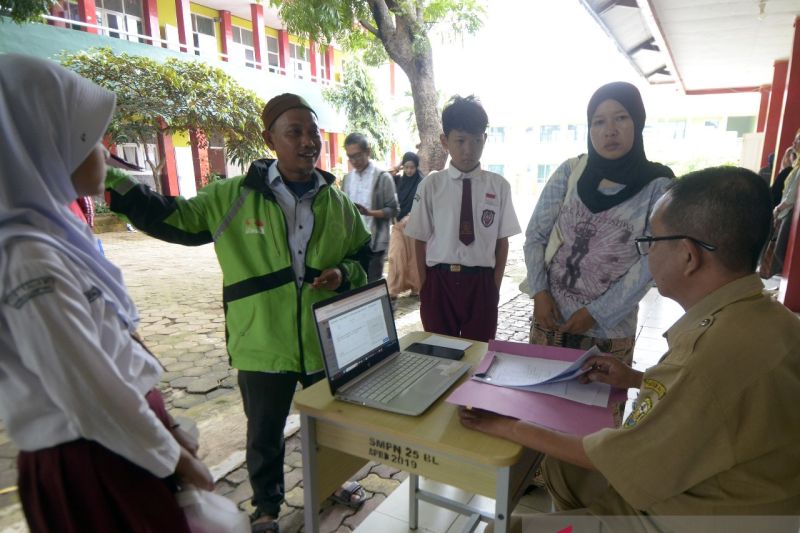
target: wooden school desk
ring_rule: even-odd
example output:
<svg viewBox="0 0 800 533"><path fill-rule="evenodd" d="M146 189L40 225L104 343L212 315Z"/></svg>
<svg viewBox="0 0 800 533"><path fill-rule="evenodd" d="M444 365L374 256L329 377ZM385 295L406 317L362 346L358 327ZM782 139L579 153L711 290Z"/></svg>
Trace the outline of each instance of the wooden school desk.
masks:
<svg viewBox="0 0 800 533"><path fill-rule="evenodd" d="M305 531L315 533L319 530L319 504L369 460L410 472L409 527L416 530L418 517L418 501L425 501L471 517L464 531L472 531L479 521L494 521L495 532L508 532L511 511L529 483L542 455L514 443L465 428L460 423L456 407L444 401L457 384L440 397L424 414L415 417L390 413L332 399L327 381L322 381L296 394L294 402L301 415ZM495 499L495 513L489 513L419 488L418 475ZM463 360L475 365L487 351L487 343L475 342L467 351ZM401 348L428 337L429 333L413 332L400 339Z"/></svg>

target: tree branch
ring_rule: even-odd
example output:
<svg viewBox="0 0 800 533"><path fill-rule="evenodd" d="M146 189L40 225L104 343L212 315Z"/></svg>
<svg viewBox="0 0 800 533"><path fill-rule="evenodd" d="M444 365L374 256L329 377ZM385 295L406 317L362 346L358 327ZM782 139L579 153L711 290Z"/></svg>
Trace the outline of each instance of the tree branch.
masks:
<svg viewBox="0 0 800 533"><path fill-rule="evenodd" d="M368 3L379 32L384 38L389 39L395 30L394 21L391 16L389 8L385 0L368 0Z"/></svg>
<svg viewBox="0 0 800 533"><path fill-rule="evenodd" d="M375 36L376 38L380 39L380 34L379 30L372 25L368 20L364 19L359 19L359 23L369 32Z"/></svg>

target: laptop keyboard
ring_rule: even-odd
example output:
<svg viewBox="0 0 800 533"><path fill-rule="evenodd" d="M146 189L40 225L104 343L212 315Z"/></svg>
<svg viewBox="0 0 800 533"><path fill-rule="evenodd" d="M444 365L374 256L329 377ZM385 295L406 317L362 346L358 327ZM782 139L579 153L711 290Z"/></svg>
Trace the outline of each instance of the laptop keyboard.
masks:
<svg viewBox="0 0 800 533"><path fill-rule="evenodd" d="M441 361L437 358L423 355L419 355L403 352L348 392L348 396L356 396L383 403L389 402L413 384L424 374Z"/></svg>

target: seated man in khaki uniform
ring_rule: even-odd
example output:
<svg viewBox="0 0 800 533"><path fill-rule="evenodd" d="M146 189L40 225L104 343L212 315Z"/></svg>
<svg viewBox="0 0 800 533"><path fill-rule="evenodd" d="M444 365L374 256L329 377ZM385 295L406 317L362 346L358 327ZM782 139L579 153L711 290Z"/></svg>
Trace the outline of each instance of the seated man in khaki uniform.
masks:
<svg viewBox="0 0 800 533"><path fill-rule="evenodd" d="M763 285L754 272L760 252L767 239L771 222L769 190L763 180L747 169L719 166L683 176L658 202L651 218L651 234L635 240L640 253L646 255L659 292L681 304L686 314L666 332L669 350L658 364L641 373L606 355L588 360L584 380L604 382L616 387L641 389L632 413L620 429L605 429L582 438L486 412L464 409L460 412L463 425L518 442L546 454L544 477L557 507L570 516L532 515L522 520L525 531L541 525L540 519L557 528L590 523L593 531L715 531L797 530L800 505L800 319L762 293Z"/></svg>

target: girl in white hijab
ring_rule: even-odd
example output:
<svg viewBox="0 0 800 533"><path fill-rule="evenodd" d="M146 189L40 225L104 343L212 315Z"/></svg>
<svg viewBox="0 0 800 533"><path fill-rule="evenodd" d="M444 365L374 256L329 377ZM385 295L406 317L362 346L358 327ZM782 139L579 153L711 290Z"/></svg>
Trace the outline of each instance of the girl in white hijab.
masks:
<svg viewBox="0 0 800 533"><path fill-rule="evenodd" d="M114 112L114 94L50 61L12 54L0 56L0 414L9 435L18 448L19 494L31 531L188 531L185 519L172 494L172 475L209 491L214 486L207 468L193 456L197 449L166 427L171 424L156 386L162 370L158 362L133 336L139 316L125 288L120 271L103 257L89 228L73 216L67 207L77 196L101 194L105 175L105 150L100 142Z"/></svg>

